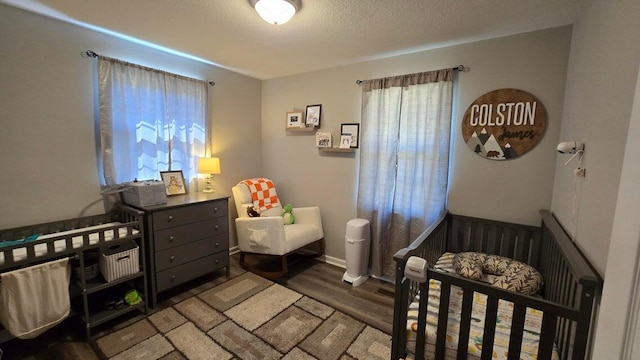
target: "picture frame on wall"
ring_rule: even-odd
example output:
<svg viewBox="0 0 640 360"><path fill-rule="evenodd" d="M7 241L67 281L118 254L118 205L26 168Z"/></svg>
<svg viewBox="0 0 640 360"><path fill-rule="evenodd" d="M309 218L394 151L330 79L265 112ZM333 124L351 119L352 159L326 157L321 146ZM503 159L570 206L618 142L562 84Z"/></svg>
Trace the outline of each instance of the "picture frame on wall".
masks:
<svg viewBox="0 0 640 360"><path fill-rule="evenodd" d="M160 172L161 178L165 186L167 196L170 196L187 194L187 191L184 180L183 173L180 169L179 171L164 171Z"/></svg>
<svg viewBox="0 0 640 360"><path fill-rule="evenodd" d="M317 132L315 136L316 138L316 147L321 148L331 148L332 146L332 136L330 132Z"/></svg>
<svg viewBox="0 0 640 360"><path fill-rule="evenodd" d="M305 127L305 124L302 112L287 112L286 115L286 128L296 128Z"/></svg>
<svg viewBox="0 0 640 360"><path fill-rule="evenodd" d="M350 148L358 148L359 146L359 123L344 123L342 124L341 125L341 134L350 134L351 136Z"/></svg>
<svg viewBox="0 0 640 360"><path fill-rule="evenodd" d="M317 104L315 105L308 105L306 108L305 123L307 127L315 127L319 128L321 123L321 104Z"/></svg>

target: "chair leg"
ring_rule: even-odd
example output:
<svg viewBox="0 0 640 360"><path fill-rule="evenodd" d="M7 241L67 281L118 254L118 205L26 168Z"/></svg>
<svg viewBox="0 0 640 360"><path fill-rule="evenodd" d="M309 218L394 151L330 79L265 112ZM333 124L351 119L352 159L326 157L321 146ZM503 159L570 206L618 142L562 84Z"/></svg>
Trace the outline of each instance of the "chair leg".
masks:
<svg viewBox="0 0 640 360"><path fill-rule="evenodd" d="M239 262L241 267L246 270L250 271L260 276L271 279L275 279L284 276L288 271L288 256L297 251L297 250L284 255L276 255L256 254L257 256L261 256L275 258L280 257L280 270L274 271L266 271L250 264L246 260L246 255L251 253L240 252L240 258ZM319 251L315 252L311 251L297 254L305 258L316 258L324 255L325 246L324 239L321 239L306 246L310 247L313 245L317 245Z"/></svg>
<svg viewBox="0 0 640 360"><path fill-rule="evenodd" d="M266 271L261 269L246 262L245 257L247 253L240 252L240 266L244 269L248 271L252 272L262 277L270 279L276 279L281 277L286 274L288 270L287 257L286 255L279 256L277 255L262 255L260 256L273 257L279 257L281 261L281 269L276 271Z"/></svg>

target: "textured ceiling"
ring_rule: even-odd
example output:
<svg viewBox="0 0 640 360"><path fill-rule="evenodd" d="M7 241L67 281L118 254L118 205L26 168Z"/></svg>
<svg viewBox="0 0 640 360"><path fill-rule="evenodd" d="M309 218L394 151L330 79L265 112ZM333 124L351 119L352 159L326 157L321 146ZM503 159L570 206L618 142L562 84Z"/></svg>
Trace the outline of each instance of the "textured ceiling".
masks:
<svg viewBox="0 0 640 360"><path fill-rule="evenodd" d="M276 26L264 22L246 0L6 0L0 0L2 3L73 23L124 35L193 56L237 72L259 79L274 78L440 47L570 24L574 22L581 8L581 0L302 0L301 10L287 24Z"/></svg>

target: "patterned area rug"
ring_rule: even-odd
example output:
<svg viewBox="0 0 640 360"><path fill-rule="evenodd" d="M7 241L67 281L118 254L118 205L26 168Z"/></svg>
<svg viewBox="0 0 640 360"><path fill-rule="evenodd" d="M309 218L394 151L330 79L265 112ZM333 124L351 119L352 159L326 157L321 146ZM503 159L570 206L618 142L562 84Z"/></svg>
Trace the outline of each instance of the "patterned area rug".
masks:
<svg viewBox="0 0 640 360"><path fill-rule="evenodd" d="M101 359L269 359L302 360L308 359L329 360L368 359L366 360L390 359L391 336L317 301L251 273L245 273L217 286L155 313L127 327L106 335L94 341L93 346Z"/></svg>

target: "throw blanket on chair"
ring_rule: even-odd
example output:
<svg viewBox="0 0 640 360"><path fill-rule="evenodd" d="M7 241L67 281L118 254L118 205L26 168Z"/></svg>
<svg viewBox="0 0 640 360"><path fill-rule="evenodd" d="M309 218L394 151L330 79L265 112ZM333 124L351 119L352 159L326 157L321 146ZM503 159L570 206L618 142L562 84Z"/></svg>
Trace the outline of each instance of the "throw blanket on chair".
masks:
<svg viewBox="0 0 640 360"><path fill-rule="evenodd" d="M271 180L264 178L256 178L252 179L248 179L241 182L247 185L251 193L253 203L255 208L260 212L264 211L268 209L280 206L279 200L277 196L274 184Z"/></svg>

